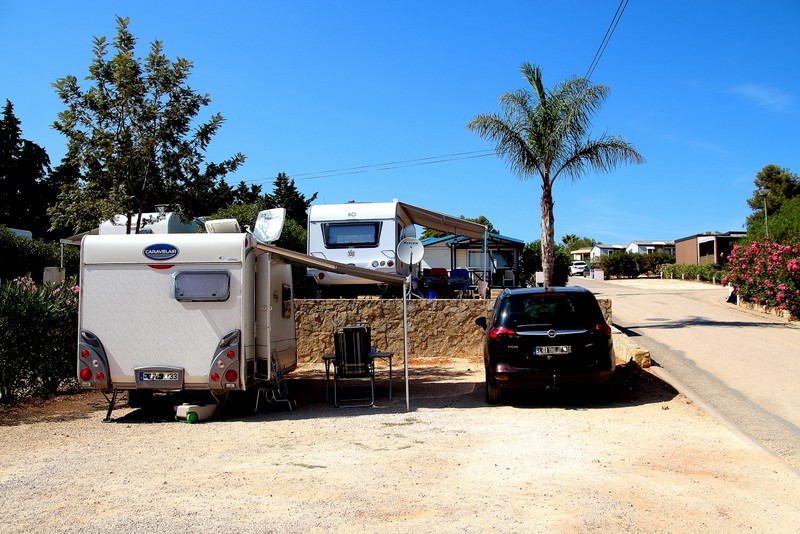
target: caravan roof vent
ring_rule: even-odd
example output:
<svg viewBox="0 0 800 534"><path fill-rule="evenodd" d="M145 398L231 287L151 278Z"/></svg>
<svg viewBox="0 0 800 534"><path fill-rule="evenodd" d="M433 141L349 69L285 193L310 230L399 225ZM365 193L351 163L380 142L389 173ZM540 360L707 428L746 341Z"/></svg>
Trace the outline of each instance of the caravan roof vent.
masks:
<svg viewBox="0 0 800 534"><path fill-rule="evenodd" d="M255 229L253 231L253 235L258 242L262 244L270 244L277 240L281 234L285 220L286 208L273 208L275 209L266 210L259 212L255 225Z"/></svg>
<svg viewBox="0 0 800 534"><path fill-rule="evenodd" d="M216 220L205 221L205 228L208 233L241 233L240 227L236 219L220 219Z"/></svg>

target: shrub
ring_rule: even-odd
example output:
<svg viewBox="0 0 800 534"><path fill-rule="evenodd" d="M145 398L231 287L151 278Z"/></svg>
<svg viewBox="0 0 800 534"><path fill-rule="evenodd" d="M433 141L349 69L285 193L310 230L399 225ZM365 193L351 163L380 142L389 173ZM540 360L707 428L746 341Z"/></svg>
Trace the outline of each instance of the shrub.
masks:
<svg viewBox="0 0 800 534"><path fill-rule="evenodd" d="M598 268L604 271L605 278L636 278L640 274L639 267L636 257L640 255L626 252L615 252L600 258L598 262Z"/></svg>
<svg viewBox="0 0 800 534"><path fill-rule="evenodd" d="M721 283L727 270L718 264L706 264L702 265L686 264L672 264L670 265L663 265L659 266L660 273L666 278L680 278L688 280L697 280L707 282Z"/></svg>
<svg viewBox="0 0 800 534"><path fill-rule="evenodd" d="M676 263L674 255L659 253L654 254L635 254L639 272L640 275L659 275L661 271L662 266Z"/></svg>
<svg viewBox="0 0 800 534"><path fill-rule="evenodd" d="M0 403L11 403L25 396L49 396L56 392L59 387L75 377L75 356L77 352L77 312L78 288L73 281L55 286L39 286L30 278L18 278L12 281L0 281Z"/></svg>
<svg viewBox="0 0 800 534"><path fill-rule="evenodd" d="M723 281L732 285L741 299L772 308L789 311L792 316L796 317L800 316L800 245L785 245L765 240L752 242L747 246L736 245L731 253L729 272Z"/></svg>
<svg viewBox="0 0 800 534"><path fill-rule="evenodd" d="M59 243L50 243L37 239L33 240L19 237L4 228L0 228L0 259L0 280L10 280L22 276L31 278L41 283L45 267L60 266L62 253ZM79 262L79 248L72 246L65 246L63 251L64 267L69 273L77 273Z"/></svg>

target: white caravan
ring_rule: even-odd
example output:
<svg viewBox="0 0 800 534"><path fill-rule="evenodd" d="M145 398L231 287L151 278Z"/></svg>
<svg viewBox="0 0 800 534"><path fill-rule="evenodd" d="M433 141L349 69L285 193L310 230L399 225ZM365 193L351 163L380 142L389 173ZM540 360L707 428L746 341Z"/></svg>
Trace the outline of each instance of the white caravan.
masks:
<svg viewBox="0 0 800 534"><path fill-rule="evenodd" d="M82 387L110 393L108 420L120 390L144 394L155 392L210 392L219 402L229 392L260 388L297 367L297 359L291 266L277 255L259 248L253 234L245 233L103 235L83 237L81 252L79 320L78 378Z"/></svg>
<svg viewBox="0 0 800 534"><path fill-rule="evenodd" d="M396 247L403 238L416 237L416 228L400 202L395 200L386 203L353 202L344 204L312 205L309 210L307 243L308 256L329 260L384 273L408 276L412 267L396 258ZM360 291L365 293L380 286L384 290L386 286L374 281L346 274L333 273L319 269L309 268L307 273L331 295Z"/></svg>

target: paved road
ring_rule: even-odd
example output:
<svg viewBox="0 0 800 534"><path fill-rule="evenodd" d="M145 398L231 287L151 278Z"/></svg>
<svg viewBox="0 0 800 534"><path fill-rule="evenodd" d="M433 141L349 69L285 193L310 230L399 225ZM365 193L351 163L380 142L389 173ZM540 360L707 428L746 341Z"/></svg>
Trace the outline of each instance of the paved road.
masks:
<svg viewBox="0 0 800 534"><path fill-rule="evenodd" d="M728 292L725 288L673 281L601 281L573 278L569 284L588 287L600 298L611 298L614 325L634 337L638 344L650 350L655 365L664 369L692 394L705 402L727 422L784 460L796 470L800 470L800 327L779 320L745 311L724 302Z"/></svg>

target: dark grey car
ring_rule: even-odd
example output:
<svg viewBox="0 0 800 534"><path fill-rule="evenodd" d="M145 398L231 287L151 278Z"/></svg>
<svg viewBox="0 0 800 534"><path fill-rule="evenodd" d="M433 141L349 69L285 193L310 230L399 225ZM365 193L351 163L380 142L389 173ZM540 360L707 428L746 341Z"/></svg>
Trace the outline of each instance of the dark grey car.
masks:
<svg viewBox="0 0 800 534"><path fill-rule="evenodd" d="M557 287L553 288L532 288L506 289L498 297L490 318L480 317L475 322L485 330L484 343L484 360L486 375L486 401L491 404L500 403L502 391L513 388L530 389L556 388L569 384L607 384L616 366L612 348L611 329L605 320L596 298L589 290L579 287Z"/></svg>

